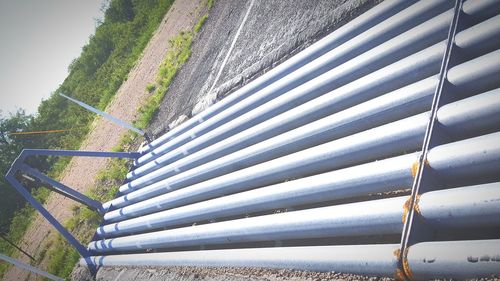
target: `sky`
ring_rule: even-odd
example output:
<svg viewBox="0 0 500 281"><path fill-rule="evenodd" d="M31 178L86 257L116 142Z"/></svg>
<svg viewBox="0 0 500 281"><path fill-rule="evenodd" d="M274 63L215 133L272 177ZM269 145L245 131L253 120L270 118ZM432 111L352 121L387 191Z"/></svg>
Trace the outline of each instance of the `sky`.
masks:
<svg viewBox="0 0 500 281"><path fill-rule="evenodd" d="M103 14L100 10L102 0L0 0L0 116L5 117L19 108L25 109L28 114L35 114L42 99L46 99L55 91L68 75L68 67L71 62L80 55L83 46L88 43L89 37L94 33L96 25L95 19L103 19Z"/></svg>

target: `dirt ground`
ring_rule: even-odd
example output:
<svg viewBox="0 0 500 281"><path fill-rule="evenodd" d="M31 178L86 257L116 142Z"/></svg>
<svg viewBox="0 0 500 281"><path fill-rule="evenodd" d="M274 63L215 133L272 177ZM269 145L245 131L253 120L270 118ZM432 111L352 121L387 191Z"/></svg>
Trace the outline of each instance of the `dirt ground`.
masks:
<svg viewBox="0 0 500 281"><path fill-rule="evenodd" d="M184 0L175 2L165 17L157 31L146 48L142 57L118 91L115 98L105 111L112 115L128 122L132 121L136 116L136 111L147 96L145 89L148 83L154 81L159 65L163 60L168 49L168 41L182 30L191 28L196 21L198 16L194 11L199 4L199 0ZM106 167L108 160L103 158L79 158L72 159L62 178L61 182L83 193L95 184L95 178L98 172ZM93 124L93 128L87 139L82 146L80 150L103 151L109 151L118 144L121 137L125 132L125 130L103 119L100 119ZM21 243L23 248L34 256L38 256L48 241L48 236L56 230L41 216L37 215L34 221L27 231ZM62 223L71 216L71 207L75 202L59 195L52 194L45 205L51 214ZM43 280L39 277L16 267L11 267L6 273L3 280L13 281L22 280ZM40 261L38 267L45 269L47 265L47 259ZM25 262L30 262L27 257L19 255L17 258Z"/></svg>

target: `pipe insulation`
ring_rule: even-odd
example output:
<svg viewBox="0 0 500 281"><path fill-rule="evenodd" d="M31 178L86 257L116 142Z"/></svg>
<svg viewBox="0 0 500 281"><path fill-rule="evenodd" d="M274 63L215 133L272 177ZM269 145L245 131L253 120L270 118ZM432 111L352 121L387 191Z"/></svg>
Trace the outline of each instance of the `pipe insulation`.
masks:
<svg viewBox="0 0 500 281"><path fill-rule="evenodd" d="M109 237L147 231L179 225L275 209L301 205L355 197L374 193L395 191L406 188L410 188L413 182L413 166L418 158L418 152L369 163L290 181L180 207L101 226L97 230L97 235L104 237ZM500 167L500 134L494 134L460 141L439 146L431 149L428 154L428 165L445 180L451 178L461 180L473 173L477 176L482 176L495 173Z"/></svg>
<svg viewBox="0 0 500 281"><path fill-rule="evenodd" d="M408 196L397 197L361 202L261 216L187 227L95 241L90 243L88 247L91 252L101 253L115 251L127 251L151 248L163 248L202 245L227 244L243 242L248 242L331 237L397 234L402 231L405 206ZM500 203L500 182L428 192L421 195L418 208L423 219L430 225L438 229L443 226L440 222L446 219L446 227L465 227L470 228L484 226L500 226ZM463 200L442 200L446 198L466 198Z"/></svg>
<svg viewBox="0 0 500 281"><path fill-rule="evenodd" d="M135 165L142 165L162 155L162 159L168 158L171 162L181 158L187 151L191 152L223 139L235 133L248 128L260 122L343 85L426 47L446 38L447 29L453 14L452 10L444 11L450 8L450 1L425 1L419 2L336 48L310 63L303 66L284 78L261 90L197 126L137 159ZM330 70L322 74L316 72L318 65L323 66L327 65ZM182 146L191 142L196 139L198 146L187 148ZM128 174L127 179L135 178L134 174ZM416 26L424 21L424 27Z"/></svg>
<svg viewBox="0 0 500 281"><path fill-rule="evenodd" d="M330 50L353 38L369 28L385 20L389 17L413 4L415 1L392 0L383 2L359 16L315 43L244 86L222 100L206 109L193 118L190 119L169 131L157 139L143 147L141 152L146 153L205 121L249 96L257 91L278 80L324 54Z"/></svg>
<svg viewBox="0 0 500 281"><path fill-rule="evenodd" d="M290 175L301 177L316 174L395 155L406 151L417 150L421 144L428 121L428 113L423 113L400 120L307 149L228 174L184 188L179 189L145 200L138 198L140 202L116 209L105 214L104 219L110 222L158 211L212 198L263 186L289 179ZM438 120L443 120L443 124L454 126L464 132L468 129L473 131L480 130L497 130L500 123L500 97L496 90L455 102L463 108L474 111L475 120L489 120L478 124L485 127L470 128L466 125L467 119L458 118L451 112L442 116L439 112L446 111L447 106L454 106L454 102L442 107L438 112ZM470 106L477 103L492 104L487 110ZM163 190L167 191L171 189L171 185L164 185ZM124 201L134 192L122 197ZM482 118L477 117L482 114Z"/></svg>

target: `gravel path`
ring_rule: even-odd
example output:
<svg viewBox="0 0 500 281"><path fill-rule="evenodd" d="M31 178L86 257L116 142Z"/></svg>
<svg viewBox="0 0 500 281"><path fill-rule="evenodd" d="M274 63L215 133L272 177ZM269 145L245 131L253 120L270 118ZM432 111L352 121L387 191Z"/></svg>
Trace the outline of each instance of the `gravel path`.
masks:
<svg viewBox="0 0 500 281"><path fill-rule="evenodd" d="M182 30L191 28L197 18L194 12L200 0L183 0L175 2L165 17L156 33L146 48L143 56L131 72L118 91L114 99L105 112L128 122L132 121L136 116L136 111L147 96L145 89L148 83L154 81L159 65L163 60L168 49L168 41L175 36ZM106 167L108 160L103 158L74 158L70 163L63 176L61 182L83 193L95 184L95 177L100 170ZM95 122L92 130L80 150L109 151L118 144L121 137L126 131L102 118ZM51 232L56 231L42 216L37 215L32 224L28 229L21 243L25 250L35 256L43 249ZM66 220L72 215L71 207L75 202L57 194L52 194L46 203L46 207L55 218L62 222ZM41 278L15 267L11 267L6 273L3 280L42 280ZM39 267L45 268L48 260L39 261ZM28 258L18 255L18 259L29 262Z"/></svg>
<svg viewBox="0 0 500 281"><path fill-rule="evenodd" d="M301 50L305 48L376 4L380 0L313 0L309 1L289 0L241 0L237 1L225 0L217 0L203 28L192 45L192 56L178 73L162 103L160 110L150 129L153 135L159 135L168 129L168 125L178 119L180 115L190 117L194 108L195 113L208 106L217 98L222 98ZM225 65L222 65L238 31L240 31ZM239 30L247 12L249 12L243 27ZM216 79L222 68L221 76ZM215 85L211 93L208 91Z"/></svg>
<svg viewBox="0 0 500 281"><path fill-rule="evenodd" d="M164 267L160 268L156 267L145 268L141 267L118 267L108 268L106 267L99 270L95 281L121 280L122 281L142 280L155 281L193 281L197 280L212 281L309 281L321 281L325 280L334 281L338 280L347 281L361 280L374 281L391 281L396 279L388 278L369 277L331 272L318 272L276 269L254 268L226 268L184 267ZM87 281L89 276L84 267L80 267L72 273L72 281Z"/></svg>

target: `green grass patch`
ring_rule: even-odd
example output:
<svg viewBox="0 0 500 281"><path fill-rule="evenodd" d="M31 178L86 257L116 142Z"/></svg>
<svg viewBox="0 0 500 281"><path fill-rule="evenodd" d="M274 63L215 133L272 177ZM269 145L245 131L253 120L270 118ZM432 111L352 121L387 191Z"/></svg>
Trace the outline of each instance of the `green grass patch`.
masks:
<svg viewBox="0 0 500 281"><path fill-rule="evenodd" d="M207 6L209 10L210 9L213 7L215 0L208 0L207 2Z"/></svg>
<svg viewBox="0 0 500 281"><path fill-rule="evenodd" d="M203 15L194 27L193 29L195 33L198 33L201 29L203 26L205 22L208 18L208 13L207 13Z"/></svg>
<svg viewBox="0 0 500 281"><path fill-rule="evenodd" d="M33 217L35 213L35 209L30 205L27 204L24 208L22 208L15 212L14 216L11 222L8 232L5 236L14 243L19 245L26 231L33 221ZM50 191L44 188L39 188L37 189L33 189L32 192L33 197L43 203L46 201L50 193ZM2 239L0 239L0 252L11 257L17 250L8 243ZM0 264L0 278L2 277L6 270L10 267L9 263L4 262ZM21 244L21 248L23 248Z"/></svg>
<svg viewBox="0 0 500 281"><path fill-rule="evenodd" d="M149 93L155 92L153 91L156 89L156 85L154 84L148 84L146 88L146 91Z"/></svg>
<svg viewBox="0 0 500 281"><path fill-rule="evenodd" d="M158 109L164 96L177 72L189 58L191 54L191 49L190 49L193 38L193 33L189 31L184 31L169 41L170 45L169 51L167 52L166 57L160 66L155 83L155 90L148 98L144 105L139 110L139 115L138 119L135 123L136 126L143 129L148 125L154 116Z"/></svg>

